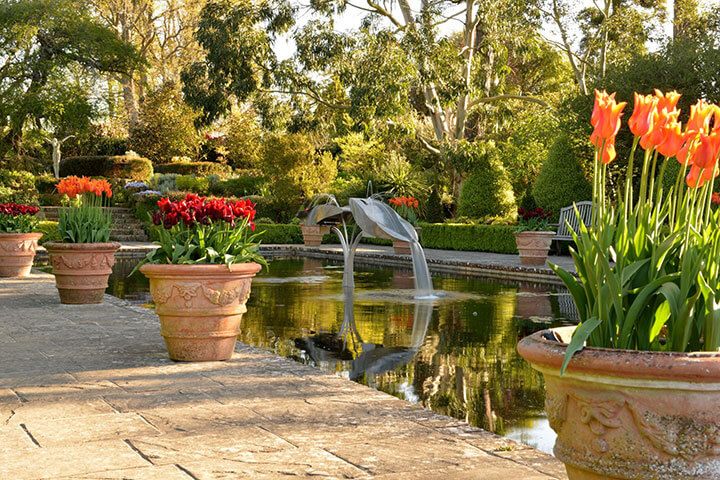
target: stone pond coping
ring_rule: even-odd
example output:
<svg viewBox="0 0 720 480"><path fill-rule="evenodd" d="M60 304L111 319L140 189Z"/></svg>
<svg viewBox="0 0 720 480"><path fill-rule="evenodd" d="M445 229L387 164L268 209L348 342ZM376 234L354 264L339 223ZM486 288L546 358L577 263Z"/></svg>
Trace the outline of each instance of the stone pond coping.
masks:
<svg viewBox="0 0 720 480"><path fill-rule="evenodd" d="M517 255L501 254L482 252L474 252L425 249L429 269L434 272L450 273L536 283L562 284L560 280L549 267L536 267L521 265ZM302 245L274 245L270 244L261 246L262 253L272 256L295 256L328 259L339 261L343 260L341 245L325 245L318 247L309 247ZM399 255L394 253L391 247L370 245L361 245L356 252L356 262L360 263L407 268L412 268L410 255ZM142 258L155 247L152 243L126 242L116 254L116 258ZM554 256L548 260L574 272L571 258L567 256ZM36 257L36 264L41 265L47 263L47 254L41 246Z"/></svg>
<svg viewBox="0 0 720 480"><path fill-rule="evenodd" d="M229 478L464 479L495 480L566 480L563 464L549 455L346 379L240 343L232 359L226 362L176 363L168 360L154 312L109 296L99 305L60 305L51 274L33 274L27 279L0 279L0 478L17 479L61 478L196 479Z"/></svg>

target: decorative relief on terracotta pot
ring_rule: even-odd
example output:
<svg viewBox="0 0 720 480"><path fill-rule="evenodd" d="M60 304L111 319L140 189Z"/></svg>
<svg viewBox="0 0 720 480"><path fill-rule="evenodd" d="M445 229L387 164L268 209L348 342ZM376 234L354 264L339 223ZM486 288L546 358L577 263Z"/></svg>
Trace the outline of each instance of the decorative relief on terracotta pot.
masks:
<svg viewBox="0 0 720 480"><path fill-rule="evenodd" d="M658 415L643 407L635 399L625 396L619 398L615 395L610 399L594 398L590 399L576 394L553 395L548 392L545 405L550 425L558 434L567 418L568 398L574 400L580 415L580 422L586 424L595 437L590 447L598 453L606 453L611 449L604 436L610 429L626 429L633 426L648 441L651 447L672 457L678 457L690 462L700 458L720 455L720 424L708 424L708 422L679 415ZM621 414L624 410L629 412L632 422L624 423Z"/></svg>
<svg viewBox="0 0 720 480"><path fill-rule="evenodd" d="M74 254L69 257L63 255L51 254L51 263L53 268L58 269L66 268L73 270L85 269L89 268L96 269L104 267L111 268L115 263L114 255L102 254L92 254L91 256Z"/></svg>
<svg viewBox="0 0 720 480"><path fill-rule="evenodd" d="M542 238L522 238L522 237L518 239L517 244L519 248L536 249L547 249L550 242L546 239Z"/></svg>
<svg viewBox="0 0 720 480"><path fill-rule="evenodd" d="M0 250L7 252L13 253L20 252L25 252L29 254L34 254L36 250L36 240L32 239L31 240L0 242Z"/></svg>
<svg viewBox="0 0 720 480"><path fill-rule="evenodd" d="M201 293L211 304L219 306L227 306L232 304L239 300L239 304L244 304L250 296L250 282L246 282L246 284L240 285L232 289L213 288L204 284L174 284L162 287L155 286L151 289L151 293L156 304L164 304L168 302L175 292L183 299L187 308L192 307L192 299L196 297Z"/></svg>
<svg viewBox="0 0 720 480"><path fill-rule="evenodd" d="M720 425L716 424L701 423L695 419L681 416L658 416L648 411L640 412L636 405L629 402L627 404L638 429L650 442L655 448L662 451L671 456L678 456L688 461L692 461L702 457L720 455Z"/></svg>
<svg viewBox="0 0 720 480"><path fill-rule="evenodd" d="M546 392L545 407L549 423L552 429L559 433L566 419L567 395L555 395L548 391Z"/></svg>
<svg viewBox="0 0 720 480"><path fill-rule="evenodd" d="M234 289L226 290L222 290L214 289L209 286L203 284L202 287L204 295L212 304L220 306L227 306L233 303L237 300L242 304L246 302L250 294L250 283L246 281L245 285L241 285Z"/></svg>

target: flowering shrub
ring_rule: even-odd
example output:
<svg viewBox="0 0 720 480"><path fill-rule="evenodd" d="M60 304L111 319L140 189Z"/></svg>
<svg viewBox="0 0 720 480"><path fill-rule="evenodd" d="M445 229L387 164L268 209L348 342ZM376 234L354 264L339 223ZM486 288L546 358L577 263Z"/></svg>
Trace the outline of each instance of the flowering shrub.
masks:
<svg viewBox="0 0 720 480"><path fill-rule="evenodd" d="M157 202L158 211L152 214L152 222L157 234L159 249L149 253L143 263L196 264L228 264L250 262L266 263L258 251L259 243L254 233L255 205L249 200L232 201L224 198L208 198L189 193L184 199L173 201L164 197Z"/></svg>
<svg viewBox="0 0 720 480"><path fill-rule="evenodd" d="M109 209L104 208L113 194L111 186L107 180L101 179L91 179L87 177L70 176L59 181L56 188L58 192L68 198L67 205L60 209L58 227L64 242L73 243L97 243L108 242L112 223L111 215Z"/></svg>
<svg viewBox="0 0 720 480"><path fill-rule="evenodd" d="M516 228L516 232L531 231L547 231L551 230L549 221L552 213L539 207L532 209L526 209L522 208L518 209L518 224Z"/></svg>
<svg viewBox="0 0 720 480"><path fill-rule="evenodd" d="M628 123L634 137L623 191L617 204L610 203L605 193L607 165L616 158L615 139L621 125L621 116L626 105L605 92L596 92L595 104L590 122L594 129L590 139L595 148L595 158L592 223L574 234L577 252L572 252L578 278L557 266L551 265L572 293L582 319L568 347L563 371L574 353L585 346L660 351L719 351L720 344L720 210L711 208L720 152L720 108L701 100L691 107L684 129L679 119L681 113L676 107L680 95L675 92L664 93L656 90L654 95L635 95L635 107ZM638 146L644 151L639 188L636 196L632 177L634 158ZM669 189L663 181L668 163L677 161L682 166Z"/></svg>
<svg viewBox="0 0 720 480"><path fill-rule="evenodd" d="M12 203L0 203L0 233L29 233L33 231L37 228L38 222L36 215L39 211L38 207L27 205Z"/></svg>
<svg viewBox="0 0 720 480"><path fill-rule="evenodd" d="M402 196L400 197L394 197L389 199L388 202L399 215L413 225L417 225L418 217L419 202L415 197L409 196Z"/></svg>

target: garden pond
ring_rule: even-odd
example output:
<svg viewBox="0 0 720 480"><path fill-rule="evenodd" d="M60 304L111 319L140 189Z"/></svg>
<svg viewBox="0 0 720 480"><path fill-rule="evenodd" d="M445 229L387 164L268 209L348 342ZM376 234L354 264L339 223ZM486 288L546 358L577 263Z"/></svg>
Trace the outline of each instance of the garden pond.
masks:
<svg viewBox="0 0 720 480"><path fill-rule="evenodd" d="M568 323L576 316L572 301L563 287L444 274L433 276L434 287L441 295L437 300L414 300L412 271L357 263L355 272L356 288L353 295L343 294L342 266L331 261L309 258L272 259L269 269L262 272L253 282L253 291L242 324L240 340L244 342L351 379L395 396L551 453L555 438L544 413L543 379L518 355L515 347L518 340L538 330ZM116 264L107 293L140 304L151 304L147 279L138 273L128 276L137 261L124 259Z"/></svg>

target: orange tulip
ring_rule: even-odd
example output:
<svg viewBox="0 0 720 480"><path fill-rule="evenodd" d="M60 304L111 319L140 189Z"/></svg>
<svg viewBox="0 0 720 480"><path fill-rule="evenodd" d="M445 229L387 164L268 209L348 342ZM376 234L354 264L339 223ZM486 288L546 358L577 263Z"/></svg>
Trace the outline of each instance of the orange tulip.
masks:
<svg viewBox="0 0 720 480"><path fill-rule="evenodd" d="M684 143L684 136L681 128L681 124L676 118L672 118L667 124L662 127L663 135L663 141L657 145L657 151L666 157L672 157L677 155Z"/></svg>
<svg viewBox="0 0 720 480"><path fill-rule="evenodd" d="M616 158L615 141L615 137L613 137L606 141L602 147L602 150L600 158L603 164L608 164Z"/></svg>
<svg viewBox="0 0 720 480"><path fill-rule="evenodd" d="M682 94L677 93L676 91L672 91L665 94L659 90L655 88L655 96L658 100L658 106L657 104L658 111L666 110L669 112L674 110Z"/></svg>
<svg viewBox="0 0 720 480"><path fill-rule="evenodd" d="M615 136L619 130L621 123L620 118L623 110L626 105L626 102L615 103L614 94L609 95L605 92L599 92L596 90L595 104L591 118L591 123L594 129L591 139L597 148L604 141L606 142Z"/></svg>
<svg viewBox="0 0 720 480"><path fill-rule="evenodd" d="M718 154L720 151L720 135L715 133L708 135L704 134L700 134L700 140L694 158L693 166L703 169L714 169L718 158Z"/></svg>
<svg viewBox="0 0 720 480"><path fill-rule="evenodd" d="M698 133L707 132L710 119L717 108L712 105L708 104L703 100L699 100L695 105L691 106L690 115L687 125L687 134L689 135Z"/></svg>
<svg viewBox="0 0 720 480"><path fill-rule="evenodd" d="M695 188L699 188L703 186L708 182L718 175L717 169L713 168L701 168L695 165L694 165L686 177L686 183L688 187Z"/></svg>
<svg viewBox="0 0 720 480"><path fill-rule="evenodd" d="M681 165L692 165L694 162L695 153L696 153L699 142L697 138L693 137L685 140L685 142L681 148L677 153L676 158Z"/></svg>
<svg viewBox="0 0 720 480"><path fill-rule="evenodd" d="M663 143L665 135L665 129L667 125L672 124L676 122L680 112L677 110L670 111L663 109L658 112L658 116L653 129L642 137L641 136L640 144L643 149L647 150L654 148Z"/></svg>
<svg viewBox="0 0 720 480"><path fill-rule="evenodd" d="M641 137L652 131L658 116L657 110L658 104L658 98L651 95L641 95L636 92L634 95L634 107L633 112L628 121L629 128L635 136Z"/></svg>

